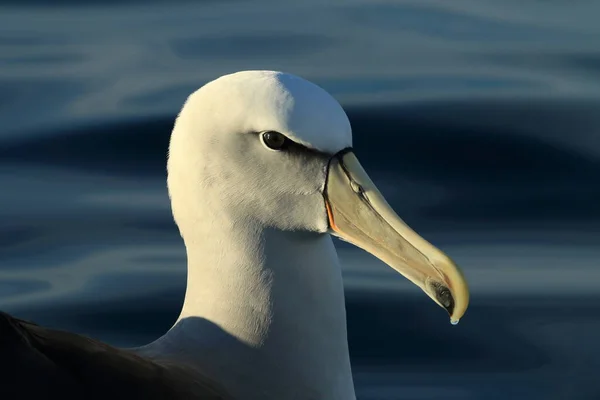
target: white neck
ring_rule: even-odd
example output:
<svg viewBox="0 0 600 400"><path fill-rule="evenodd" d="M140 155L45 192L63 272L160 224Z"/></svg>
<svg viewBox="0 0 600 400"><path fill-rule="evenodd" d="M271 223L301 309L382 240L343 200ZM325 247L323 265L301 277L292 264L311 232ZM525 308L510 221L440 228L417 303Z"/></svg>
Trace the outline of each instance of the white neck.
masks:
<svg viewBox="0 0 600 400"><path fill-rule="evenodd" d="M186 233L185 240L188 253L188 281L184 305L178 321L166 335L146 348L144 353L158 355L191 365L226 388L234 398L253 399L319 399L342 400L355 399L348 349L344 295L340 266L330 235L301 232L287 232L261 227L247 222L240 224L197 224L211 227L211 232L196 232L191 236Z"/></svg>

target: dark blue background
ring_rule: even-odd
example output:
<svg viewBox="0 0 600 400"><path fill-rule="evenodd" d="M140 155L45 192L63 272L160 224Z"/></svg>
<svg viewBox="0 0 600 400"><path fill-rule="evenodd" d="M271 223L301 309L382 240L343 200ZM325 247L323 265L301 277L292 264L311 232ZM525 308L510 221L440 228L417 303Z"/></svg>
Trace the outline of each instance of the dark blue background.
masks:
<svg viewBox="0 0 600 400"><path fill-rule="evenodd" d="M0 308L38 323L76 331L122 346L143 344L162 334L177 317L185 284L185 253L170 213L165 181L166 148L174 117L188 94L219 75L243 69L276 69L295 73L318 83L340 100L351 118L358 157L398 213L421 234L452 256L464 269L472 290L471 308L458 326L452 328L444 312L404 279L368 255L338 242L348 289L348 324L357 392L360 399L530 399L559 400L600 399L600 151L600 2L455 0L287 2L267 1L50 1L0 0Z"/></svg>

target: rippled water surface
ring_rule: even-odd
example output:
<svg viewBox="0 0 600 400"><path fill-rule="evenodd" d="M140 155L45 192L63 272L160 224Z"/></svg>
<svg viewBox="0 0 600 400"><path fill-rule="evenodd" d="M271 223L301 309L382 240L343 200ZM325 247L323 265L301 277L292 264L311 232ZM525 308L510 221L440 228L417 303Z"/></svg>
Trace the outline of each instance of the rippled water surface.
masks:
<svg viewBox="0 0 600 400"><path fill-rule="evenodd" d="M600 149L600 3L549 1L315 1L288 3L269 1L87 1L0 0L0 309L45 325L73 330L122 346L143 344L162 334L177 317L185 285L185 250L171 218L165 182L166 148L174 117L188 94L204 83L220 75L242 69L277 69L296 73L320 84L343 103L352 121L357 154L391 204L408 223L462 265L472 288L471 308L458 326L452 328L443 312L413 286L371 256L337 242L345 268L349 332L357 392L360 399L600 399Z"/></svg>

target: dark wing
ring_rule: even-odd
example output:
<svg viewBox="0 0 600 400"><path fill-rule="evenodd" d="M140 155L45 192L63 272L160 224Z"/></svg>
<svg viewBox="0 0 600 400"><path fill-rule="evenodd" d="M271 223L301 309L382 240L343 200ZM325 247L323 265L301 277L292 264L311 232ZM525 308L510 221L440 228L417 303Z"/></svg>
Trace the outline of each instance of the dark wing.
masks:
<svg viewBox="0 0 600 400"><path fill-rule="evenodd" d="M42 327L13 317L0 311L0 398L5 399L110 399L189 399L228 400L232 399L207 379L200 378L175 367L168 367L138 356L130 351L119 349L81 335Z"/></svg>

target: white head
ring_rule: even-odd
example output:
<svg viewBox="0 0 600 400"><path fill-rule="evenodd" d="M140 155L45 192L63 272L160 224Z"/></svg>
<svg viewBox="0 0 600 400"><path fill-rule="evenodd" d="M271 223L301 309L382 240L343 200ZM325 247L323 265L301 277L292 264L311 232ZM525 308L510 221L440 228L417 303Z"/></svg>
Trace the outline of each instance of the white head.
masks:
<svg viewBox="0 0 600 400"><path fill-rule="evenodd" d="M246 71L224 76L207 84L189 97L178 118L171 140L168 167L168 185L175 219L185 239L187 230L197 229L196 216L200 206L228 214L221 217L237 224L244 223L249 219L257 220L264 225L285 230L304 230L325 233L329 227L322 195L325 183L329 155L352 145L350 124L341 106L321 88L296 76L272 71ZM281 133L273 140L286 138L285 150L271 150L265 142L263 134L270 131Z"/></svg>
<svg viewBox="0 0 600 400"><path fill-rule="evenodd" d="M198 234L204 214L219 213L219 224L240 225L255 224L284 231L304 231L319 234L329 232L366 250L384 261L420 287L437 303L448 311L453 321L457 321L465 312L468 304L468 288L460 270L448 257L409 228L392 210L361 167L351 150L352 136L349 120L339 103L320 87L294 75L269 71L245 71L221 77L205 85L189 97L177 120L171 139L168 167L168 184L174 216L188 248L203 237ZM214 227L207 227L203 234L208 235Z"/></svg>

